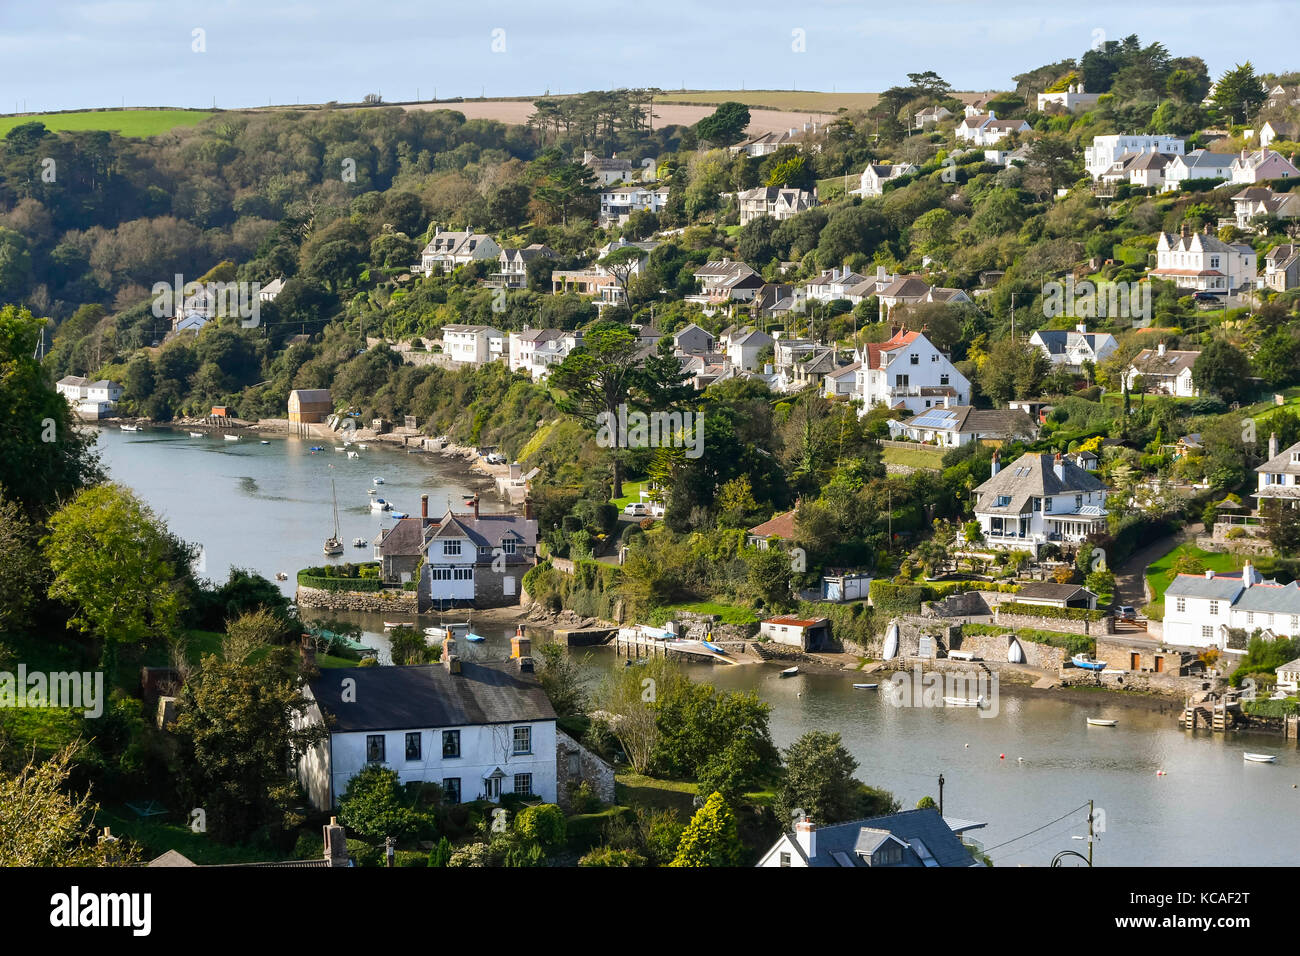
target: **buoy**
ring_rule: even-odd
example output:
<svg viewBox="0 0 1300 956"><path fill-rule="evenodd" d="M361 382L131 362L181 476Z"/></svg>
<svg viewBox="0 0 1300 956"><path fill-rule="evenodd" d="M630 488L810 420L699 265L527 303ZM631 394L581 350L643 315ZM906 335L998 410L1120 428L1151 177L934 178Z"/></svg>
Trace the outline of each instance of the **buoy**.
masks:
<svg viewBox="0 0 1300 956"><path fill-rule="evenodd" d="M969 749L969 743L965 743L967 744L964 744L965 749Z"/></svg>
<svg viewBox="0 0 1300 956"><path fill-rule="evenodd" d="M1002 753L999 757L1000 760L1004 760L1006 755L1004 754L1006 753Z"/></svg>
<svg viewBox="0 0 1300 956"><path fill-rule="evenodd" d="M1018 757L1017 759L1018 763L1023 763L1023 757Z"/></svg>

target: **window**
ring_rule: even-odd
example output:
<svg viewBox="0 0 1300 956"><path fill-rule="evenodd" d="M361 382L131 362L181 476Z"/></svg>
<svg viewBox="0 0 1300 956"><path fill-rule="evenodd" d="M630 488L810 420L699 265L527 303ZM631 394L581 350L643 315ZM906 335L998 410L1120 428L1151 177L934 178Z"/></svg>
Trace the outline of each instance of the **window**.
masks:
<svg viewBox="0 0 1300 956"><path fill-rule="evenodd" d="M1209 614L1212 616L1218 616L1219 603L1218 601L1209 601Z"/></svg>
<svg viewBox="0 0 1300 956"><path fill-rule="evenodd" d="M522 726L513 728L513 754L529 754L532 752L531 743L531 726Z"/></svg>
<svg viewBox="0 0 1300 956"><path fill-rule="evenodd" d="M779 855L779 865L782 867L791 867L791 854L787 851L782 851Z"/></svg>
<svg viewBox="0 0 1300 956"><path fill-rule="evenodd" d="M459 803L461 800L461 778L445 778L442 783L445 801L451 803Z"/></svg>
<svg viewBox="0 0 1300 956"><path fill-rule="evenodd" d="M946 386L950 384L950 376L945 373L940 376L940 386Z"/></svg>
<svg viewBox="0 0 1300 956"><path fill-rule="evenodd" d="M504 554L511 555L516 554L516 541L513 539L503 539L501 547Z"/></svg>
<svg viewBox="0 0 1300 956"><path fill-rule="evenodd" d="M916 354L912 354L909 356L911 365L919 365L919 356Z"/></svg>
<svg viewBox="0 0 1300 956"><path fill-rule="evenodd" d="M1293 631L1300 629L1300 616L1296 615L1292 615L1290 620L1291 622L1290 626Z"/></svg>
<svg viewBox="0 0 1300 956"><path fill-rule="evenodd" d="M1049 496L1044 499L1045 506L1044 510L1047 512L1053 511L1053 498Z"/></svg>
<svg viewBox="0 0 1300 956"><path fill-rule="evenodd" d="M452 570L452 579L460 581L473 580L473 568L456 568Z"/></svg>
<svg viewBox="0 0 1300 956"><path fill-rule="evenodd" d="M422 735L420 732L408 732L405 736L405 757L407 761L421 761L422 751L421 739Z"/></svg>
<svg viewBox="0 0 1300 956"><path fill-rule="evenodd" d="M904 374L895 374L895 386L907 386L909 383L909 376Z"/></svg>
<svg viewBox="0 0 1300 956"><path fill-rule="evenodd" d="M1034 512L1038 512L1042 510L1042 499L1035 496L1032 500L1032 509Z"/></svg>
<svg viewBox="0 0 1300 956"><path fill-rule="evenodd" d="M1083 505L1083 495L1075 495L1075 504L1076 510L1081 509Z"/></svg>
<svg viewBox="0 0 1300 956"><path fill-rule="evenodd" d="M1185 613L1186 609L1186 599L1183 597L1176 597L1176 611L1179 613Z"/></svg>
<svg viewBox="0 0 1300 956"><path fill-rule="evenodd" d="M1011 496L1007 495L997 495L996 505L999 507L1006 507L1010 505L1011 501Z"/></svg>
<svg viewBox="0 0 1300 956"><path fill-rule="evenodd" d="M1246 614L1246 621L1248 625L1254 623L1254 613L1249 611Z"/></svg>
<svg viewBox="0 0 1300 956"><path fill-rule="evenodd" d="M443 554L446 556L457 556L461 554L461 540L449 540L443 542Z"/></svg>
<svg viewBox="0 0 1300 956"><path fill-rule="evenodd" d="M458 758L461 756L460 741L460 730L452 730L450 731L444 731L442 736L443 742L443 758Z"/></svg>
<svg viewBox="0 0 1300 956"><path fill-rule="evenodd" d="M1213 627L1206 625L1201 627L1201 635L1202 639L1208 640L1212 638L1213 634Z"/></svg>
<svg viewBox="0 0 1300 956"><path fill-rule="evenodd" d="M385 739L384 735L367 735L367 761L371 763L383 763L385 760Z"/></svg>
<svg viewBox="0 0 1300 956"><path fill-rule="evenodd" d="M527 796L532 794L532 774L528 773L514 774L514 788L513 792L517 795Z"/></svg>

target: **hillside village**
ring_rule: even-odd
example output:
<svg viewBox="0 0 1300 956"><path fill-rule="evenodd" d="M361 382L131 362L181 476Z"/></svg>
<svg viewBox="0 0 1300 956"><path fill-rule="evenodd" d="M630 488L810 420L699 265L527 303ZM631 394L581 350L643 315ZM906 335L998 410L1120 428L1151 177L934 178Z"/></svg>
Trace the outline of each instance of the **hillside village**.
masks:
<svg viewBox="0 0 1300 956"><path fill-rule="evenodd" d="M1296 732L1300 607L1300 74L1257 75L1248 63L1212 79L1203 61L1130 37L1011 78L1006 92L960 93L932 71L881 93L876 106L752 137L745 105L727 101L694 127L647 128L654 90L541 99L528 128L388 107L235 115L146 147L18 125L0 145L0 289L31 384L61 422L299 435L348 447L357 440L461 458L495 480L501 507L429 504L356 545L362 560L299 568L294 607L266 580L198 581L162 520L97 474L84 438L60 438L58 470L36 467L54 452L34 439L0 471L0 505L32 528L0 554L36 599L0 592L0 663L53 620L111 673L120 740L94 741L87 771L114 800L137 799L138 784L225 793L207 805L242 863L267 855L370 865L968 866L991 861L968 835L984 824L943 815L942 795L910 810L847 771L818 793L801 789L795 768L840 758L839 736L813 731L778 751L759 698L683 678L674 659L872 673L970 663L1040 691L1081 687L1163 698L1186 726ZM127 626L79 590L75 529L109 513L137 517L142 603ZM204 743L220 732L262 754L256 733L219 713L225 692L264 686L291 720L272 737L251 797L235 761L215 766ZM427 636L405 617L517 611L508 660L475 660L470 630ZM627 662L599 692L585 688L559 644L533 647L532 629L609 643ZM95 146L112 176L27 188L24 171L48 151L81 153ZM192 841L165 846L124 814L117 824L158 867L219 860ZM364 654L338 610L384 613L394 652L389 667ZM317 151L332 165L357 152L356 180L318 172ZM216 293L227 284L255 287L255 314ZM160 304L151 286L194 275L198 285ZM290 176L259 169L258 149L280 150ZM653 707L635 697L646 673L664 689ZM512 814L508 837L491 829L499 806ZM293 765L292 787L265 769ZM93 199L95 225L73 226Z"/></svg>

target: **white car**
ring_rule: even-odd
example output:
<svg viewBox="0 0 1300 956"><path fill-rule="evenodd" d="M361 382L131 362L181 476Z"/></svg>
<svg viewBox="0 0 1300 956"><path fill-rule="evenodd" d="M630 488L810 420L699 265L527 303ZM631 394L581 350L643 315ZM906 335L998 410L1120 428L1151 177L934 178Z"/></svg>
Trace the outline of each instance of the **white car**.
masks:
<svg viewBox="0 0 1300 956"><path fill-rule="evenodd" d="M646 504L639 502L634 502L625 506L624 513L627 515L637 517L644 517L649 515L649 510Z"/></svg>

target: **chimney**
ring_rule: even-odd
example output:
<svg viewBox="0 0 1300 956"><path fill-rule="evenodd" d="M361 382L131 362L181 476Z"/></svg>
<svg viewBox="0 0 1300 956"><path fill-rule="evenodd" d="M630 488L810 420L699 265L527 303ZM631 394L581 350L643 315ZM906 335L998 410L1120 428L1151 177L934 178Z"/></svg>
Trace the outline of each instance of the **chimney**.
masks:
<svg viewBox="0 0 1300 956"><path fill-rule="evenodd" d="M428 494L421 494L421 512L422 526L428 522Z"/></svg>
<svg viewBox="0 0 1300 956"><path fill-rule="evenodd" d="M1060 452L1057 452L1054 457L1053 468L1057 478L1064 483L1064 464L1062 456Z"/></svg>
<svg viewBox="0 0 1300 956"><path fill-rule="evenodd" d="M1203 224L1203 234L1209 235L1210 231L1210 225L1208 221Z"/></svg>
<svg viewBox="0 0 1300 956"><path fill-rule="evenodd" d="M804 819L795 824L795 839L799 846L810 861L816 857L816 826L811 820Z"/></svg>
<svg viewBox="0 0 1300 956"><path fill-rule="evenodd" d="M1162 342L1158 344L1157 353L1159 357L1164 357L1166 353L1166 344Z"/></svg>
<svg viewBox="0 0 1300 956"><path fill-rule="evenodd" d="M992 457L991 464L991 477L997 475L1000 469L1000 459L999 452L995 450Z"/></svg>
<svg viewBox="0 0 1300 956"><path fill-rule="evenodd" d="M1254 576L1254 568L1248 559L1243 566L1242 580L1244 588L1249 588L1255 583Z"/></svg>
<svg viewBox="0 0 1300 956"><path fill-rule="evenodd" d="M1180 235L1185 238L1190 236L1190 229L1189 225L1184 221L1180 227Z"/></svg>
<svg viewBox="0 0 1300 956"><path fill-rule="evenodd" d="M511 639L511 659L518 659L531 658L531 640L523 634L522 626L518 626L516 634Z"/></svg>
<svg viewBox="0 0 1300 956"><path fill-rule="evenodd" d="M994 111L990 109L988 114L990 121L996 120L997 119L996 115Z"/></svg>
<svg viewBox="0 0 1300 956"><path fill-rule="evenodd" d="M460 659L456 652L456 641L454 637L450 636L451 632L449 628L448 635L444 640L442 647L442 661L446 668L449 674L458 674L461 672Z"/></svg>
<svg viewBox="0 0 1300 956"><path fill-rule="evenodd" d="M526 520L533 520L535 516L533 506L533 502L530 496L526 495L523 502L523 515Z"/></svg>
<svg viewBox="0 0 1300 956"><path fill-rule="evenodd" d="M1205 580L1213 580L1215 573L1213 569L1207 569L1205 572Z"/></svg>
<svg viewBox="0 0 1300 956"><path fill-rule="evenodd" d="M1082 334L1086 334L1087 332L1086 324L1082 323L1076 326L1076 331Z"/></svg>
<svg viewBox="0 0 1300 956"><path fill-rule="evenodd" d="M472 500L473 517L477 520L480 516L480 504L479 497L476 493Z"/></svg>
<svg viewBox="0 0 1300 956"><path fill-rule="evenodd" d="M1270 460L1277 457L1279 449L1278 448L1278 438L1275 431L1270 434L1268 450Z"/></svg>
<svg viewBox="0 0 1300 956"><path fill-rule="evenodd" d="M329 824L323 827L324 843L324 857L330 867L345 867L350 865L347 847L345 828L339 824L337 817L331 817Z"/></svg>

